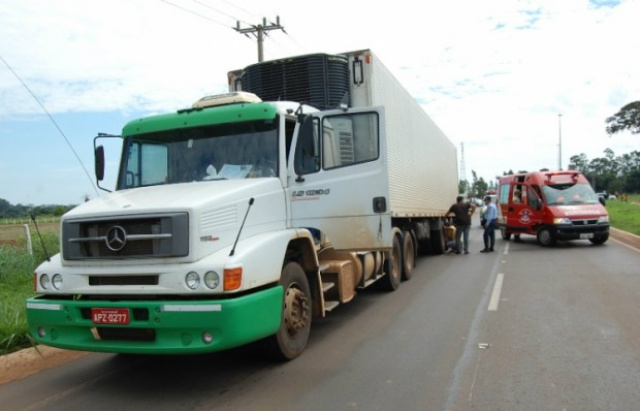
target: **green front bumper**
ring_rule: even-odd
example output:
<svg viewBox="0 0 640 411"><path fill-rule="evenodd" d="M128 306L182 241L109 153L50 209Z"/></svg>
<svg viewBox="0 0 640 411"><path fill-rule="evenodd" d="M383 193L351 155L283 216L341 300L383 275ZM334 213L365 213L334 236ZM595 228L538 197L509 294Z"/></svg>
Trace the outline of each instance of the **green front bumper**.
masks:
<svg viewBox="0 0 640 411"><path fill-rule="evenodd" d="M242 345L275 334L279 328L282 310L283 290L280 285L269 289L240 297L221 300L133 300L129 301L73 300L38 297L27 300L27 316L30 333L38 343L60 348L89 351L146 354L182 354L218 351ZM96 325L91 320L91 308L128 308L130 320L129 325Z"/></svg>

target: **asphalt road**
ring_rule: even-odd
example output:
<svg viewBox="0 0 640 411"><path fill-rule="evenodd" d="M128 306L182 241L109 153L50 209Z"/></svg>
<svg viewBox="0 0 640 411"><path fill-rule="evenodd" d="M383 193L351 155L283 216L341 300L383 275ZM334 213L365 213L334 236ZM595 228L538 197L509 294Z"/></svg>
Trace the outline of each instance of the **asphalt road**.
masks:
<svg viewBox="0 0 640 411"><path fill-rule="evenodd" d="M0 409L13 410L333 410L627 410L640 409L640 250L611 241L598 248L585 241L562 243L554 249L541 248L529 237L522 244L497 240L496 253L481 254L481 228L473 226L471 255L450 255L419 258L413 278L393 293L364 290L349 304L336 308L326 319L314 323L308 348L301 357L289 363L272 363L265 359L256 345L211 355L158 357L93 354L0 386Z"/></svg>

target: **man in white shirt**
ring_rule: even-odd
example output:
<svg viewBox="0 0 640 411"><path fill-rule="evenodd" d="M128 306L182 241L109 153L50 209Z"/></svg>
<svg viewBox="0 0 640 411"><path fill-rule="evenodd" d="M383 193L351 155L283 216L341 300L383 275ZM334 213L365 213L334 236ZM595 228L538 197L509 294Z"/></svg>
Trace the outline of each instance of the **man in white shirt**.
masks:
<svg viewBox="0 0 640 411"><path fill-rule="evenodd" d="M484 248L481 253L494 252L495 236L495 231L497 215L497 209L495 205L491 201L491 197L487 196L484 199L485 204L487 207L485 213L486 223L484 229L483 237L484 243Z"/></svg>

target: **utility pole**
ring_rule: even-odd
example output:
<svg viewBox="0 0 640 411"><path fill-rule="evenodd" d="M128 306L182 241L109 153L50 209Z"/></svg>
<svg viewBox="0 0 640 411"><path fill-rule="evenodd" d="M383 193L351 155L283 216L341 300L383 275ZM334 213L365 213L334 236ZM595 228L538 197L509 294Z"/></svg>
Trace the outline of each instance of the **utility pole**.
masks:
<svg viewBox="0 0 640 411"><path fill-rule="evenodd" d="M466 170L465 156L464 147L464 142L460 142L461 147L461 151L460 172L460 178L458 179L462 180L467 181Z"/></svg>
<svg viewBox="0 0 640 411"><path fill-rule="evenodd" d="M253 34L257 38L258 48L258 62L264 62L263 43L265 32L272 30L281 30L286 33L283 26L280 25L280 21L279 16L276 16L276 24L270 22L268 26L266 18L263 18L263 23L246 28L240 28L240 21L237 21L237 25L235 29L238 32L244 34L249 38L249 33Z"/></svg>
<svg viewBox="0 0 640 411"><path fill-rule="evenodd" d="M562 143L561 124L561 120L562 114L558 114L559 123L559 131L558 158L558 170L562 171Z"/></svg>

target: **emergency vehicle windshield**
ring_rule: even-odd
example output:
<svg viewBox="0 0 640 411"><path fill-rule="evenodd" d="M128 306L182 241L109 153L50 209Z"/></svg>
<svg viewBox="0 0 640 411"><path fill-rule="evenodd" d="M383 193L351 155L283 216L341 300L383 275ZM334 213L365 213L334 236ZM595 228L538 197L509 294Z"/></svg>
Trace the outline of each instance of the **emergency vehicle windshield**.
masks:
<svg viewBox="0 0 640 411"><path fill-rule="evenodd" d="M599 204L599 201L595 193L589 184L576 184L566 183L564 184L543 185L542 190L547 204L559 206L564 205Z"/></svg>

